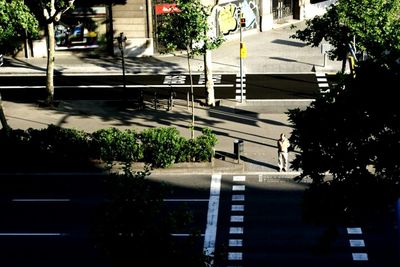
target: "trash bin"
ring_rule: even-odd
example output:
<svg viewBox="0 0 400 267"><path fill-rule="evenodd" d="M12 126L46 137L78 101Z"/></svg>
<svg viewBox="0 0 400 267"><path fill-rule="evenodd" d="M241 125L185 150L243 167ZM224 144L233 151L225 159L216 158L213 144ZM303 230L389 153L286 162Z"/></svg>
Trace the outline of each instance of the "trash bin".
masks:
<svg viewBox="0 0 400 267"><path fill-rule="evenodd" d="M234 141L234 153L237 159L240 160L240 156L244 151L244 141L240 139Z"/></svg>

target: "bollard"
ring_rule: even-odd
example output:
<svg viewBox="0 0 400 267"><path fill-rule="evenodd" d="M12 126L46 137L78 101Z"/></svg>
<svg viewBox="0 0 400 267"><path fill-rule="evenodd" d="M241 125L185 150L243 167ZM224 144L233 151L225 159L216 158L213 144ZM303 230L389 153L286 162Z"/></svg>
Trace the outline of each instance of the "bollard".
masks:
<svg viewBox="0 0 400 267"><path fill-rule="evenodd" d="M234 152L235 156L238 161L239 164L240 162L241 155L244 151L244 141L240 139L234 141Z"/></svg>

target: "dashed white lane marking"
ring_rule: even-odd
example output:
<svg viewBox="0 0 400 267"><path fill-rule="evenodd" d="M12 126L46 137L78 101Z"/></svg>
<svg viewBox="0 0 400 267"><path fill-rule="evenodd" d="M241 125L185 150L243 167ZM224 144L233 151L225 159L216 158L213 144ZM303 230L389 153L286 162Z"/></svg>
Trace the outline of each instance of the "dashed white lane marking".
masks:
<svg viewBox="0 0 400 267"><path fill-rule="evenodd" d="M349 239L350 246L353 247L365 247L365 243L363 239L351 239L350 241Z"/></svg>
<svg viewBox="0 0 400 267"><path fill-rule="evenodd" d="M245 195L232 195L232 201L244 201L245 199Z"/></svg>
<svg viewBox="0 0 400 267"><path fill-rule="evenodd" d="M211 179L210 196L208 205L207 222L205 233L203 250L206 256L210 256L214 255L216 238L217 229L218 213L220 193L222 174L214 174ZM211 263L213 263L213 259L212 261Z"/></svg>
<svg viewBox="0 0 400 267"><path fill-rule="evenodd" d="M69 235L66 233L0 233L0 236L64 236Z"/></svg>
<svg viewBox="0 0 400 267"><path fill-rule="evenodd" d="M13 202L69 202L72 200L67 198L63 199L47 198L49 199L43 198L39 199L29 198L25 199L21 198L17 198L10 200Z"/></svg>
<svg viewBox="0 0 400 267"><path fill-rule="evenodd" d="M368 261L368 254L366 253L352 253L352 257L354 261Z"/></svg>
<svg viewBox="0 0 400 267"><path fill-rule="evenodd" d="M362 234L362 229L359 227L354 227L352 228L347 228L347 233L350 234Z"/></svg>
<svg viewBox="0 0 400 267"><path fill-rule="evenodd" d="M244 205L232 205L231 207L231 211L244 211Z"/></svg>
<svg viewBox="0 0 400 267"><path fill-rule="evenodd" d="M233 176L233 181L236 182L244 182L246 180L246 176Z"/></svg>
<svg viewBox="0 0 400 267"><path fill-rule="evenodd" d="M245 185L233 185L232 187L232 191L244 191L245 189Z"/></svg>
<svg viewBox="0 0 400 267"><path fill-rule="evenodd" d="M244 222L244 216L240 215L233 215L235 216L231 216L230 221L231 222Z"/></svg>
<svg viewBox="0 0 400 267"><path fill-rule="evenodd" d="M243 245L243 240L241 239L229 239L229 247L242 247Z"/></svg>
<svg viewBox="0 0 400 267"><path fill-rule="evenodd" d="M243 234L243 227L230 227L229 232L231 234Z"/></svg>
<svg viewBox="0 0 400 267"><path fill-rule="evenodd" d="M242 260L243 258L243 254L240 252L229 252L228 255L228 260Z"/></svg>
<svg viewBox="0 0 400 267"><path fill-rule="evenodd" d="M180 233L175 233L171 234L171 236L178 237L188 237L193 235L194 234ZM205 234L201 234L200 236L205 236Z"/></svg>
<svg viewBox="0 0 400 267"><path fill-rule="evenodd" d="M207 202L210 200L208 199L163 199L164 202Z"/></svg>

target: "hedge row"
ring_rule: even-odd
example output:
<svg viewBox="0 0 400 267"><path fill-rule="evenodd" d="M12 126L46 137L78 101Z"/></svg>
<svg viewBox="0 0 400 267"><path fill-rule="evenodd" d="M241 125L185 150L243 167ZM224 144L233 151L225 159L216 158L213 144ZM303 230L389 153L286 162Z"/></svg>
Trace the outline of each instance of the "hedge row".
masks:
<svg viewBox="0 0 400 267"><path fill-rule="evenodd" d="M34 158L42 158L73 161L80 161L90 159L98 159L107 162L115 161L130 162L144 162L152 164L153 167L167 167L174 163L181 162L200 162L210 160L213 155L213 149L217 142L216 135L208 128L204 128L201 135L194 139L187 139L181 136L178 130L172 127L165 127L146 129L139 133L133 130L120 130L116 128L112 128L102 129L92 133L88 133L74 129L63 128L53 125L43 129L13 130L10 132L1 131L0 136L0 146L3 152L2 157L6 156L9 157L16 154L22 159L27 157Z"/></svg>

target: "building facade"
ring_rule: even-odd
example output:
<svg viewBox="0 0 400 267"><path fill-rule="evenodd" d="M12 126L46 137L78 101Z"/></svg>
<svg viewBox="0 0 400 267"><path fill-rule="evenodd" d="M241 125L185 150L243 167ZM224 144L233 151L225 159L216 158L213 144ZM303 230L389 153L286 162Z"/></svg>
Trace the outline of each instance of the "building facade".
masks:
<svg viewBox="0 0 400 267"><path fill-rule="evenodd" d="M56 35L57 50L89 50L97 49L115 54L119 53L117 38L121 32L126 38L124 54L128 57L150 56L157 53L157 37L156 32L157 24L167 12L170 12L171 4L165 3L165 0L127 0L125 5L101 5L83 8L77 7L63 17L56 27L55 37ZM311 18L317 15L323 14L328 6L337 0L324 1L320 0L202 0L203 4L212 8L210 22L215 35L223 35L229 39L239 38L239 16L245 17L246 25L242 31L267 31L280 24L293 20L302 20ZM43 39L33 42L33 56L46 56L46 45Z"/></svg>

